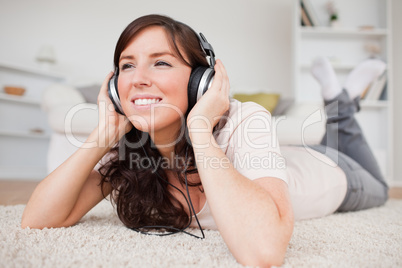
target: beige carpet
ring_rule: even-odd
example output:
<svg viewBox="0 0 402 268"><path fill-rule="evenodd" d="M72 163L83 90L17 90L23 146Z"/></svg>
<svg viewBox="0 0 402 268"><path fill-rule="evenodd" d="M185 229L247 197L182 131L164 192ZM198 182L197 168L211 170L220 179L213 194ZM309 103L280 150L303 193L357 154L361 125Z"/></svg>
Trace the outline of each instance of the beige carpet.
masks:
<svg viewBox="0 0 402 268"><path fill-rule="evenodd" d="M24 205L10 206L0 206L0 267L164 267L240 267L231 255L217 231L206 231L206 239L202 240L193 238L183 234L164 237L159 237L142 235L127 229L119 222L112 209L110 203L103 201L87 215L75 226L68 228L37 230L21 230L19 224ZM283 267L402 267L402 200L390 200L384 207L358 212L332 215L325 218L296 222L293 238L292 238Z"/></svg>

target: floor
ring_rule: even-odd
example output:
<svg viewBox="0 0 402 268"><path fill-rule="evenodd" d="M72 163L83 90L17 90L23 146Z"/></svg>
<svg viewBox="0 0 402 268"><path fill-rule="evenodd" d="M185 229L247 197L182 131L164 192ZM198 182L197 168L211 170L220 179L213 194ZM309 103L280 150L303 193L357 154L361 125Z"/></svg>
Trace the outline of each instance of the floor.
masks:
<svg viewBox="0 0 402 268"><path fill-rule="evenodd" d="M18 181L4 180L0 180L0 205L7 205L26 204L28 201L30 196L39 182L33 181ZM391 198L402 199L402 186L397 188L391 188L389 193Z"/></svg>
<svg viewBox="0 0 402 268"><path fill-rule="evenodd" d="M26 204L35 188L39 182L35 181L18 181L0 180L0 205L7 205Z"/></svg>

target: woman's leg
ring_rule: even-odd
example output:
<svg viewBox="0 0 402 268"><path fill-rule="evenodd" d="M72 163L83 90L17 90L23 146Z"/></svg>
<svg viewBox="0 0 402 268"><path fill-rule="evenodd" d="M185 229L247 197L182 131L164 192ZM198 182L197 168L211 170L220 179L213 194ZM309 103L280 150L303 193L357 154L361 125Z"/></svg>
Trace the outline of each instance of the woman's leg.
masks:
<svg viewBox="0 0 402 268"><path fill-rule="evenodd" d="M338 211L357 210L381 205L387 200L388 194L388 187L382 175L377 162L354 115L358 110L359 95L369 84L373 79L384 71L385 67L384 63L376 60L372 60L364 62L355 68L348 77L345 85L349 85L352 90L342 90L338 83L334 72L329 62L325 58L320 58L315 63L313 67L313 74L321 84L327 116L327 131L323 138L321 146L312 147L318 151L325 152L327 146L341 153L335 155L333 152L329 157L338 159L333 159L344 171L348 179L348 190L344 201ZM353 101L350 96L356 97Z"/></svg>
<svg viewBox="0 0 402 268"><path fill-rule="evenodd" d="M326 107L327 119L327 126L326 133L322 139L321 144L335 149L347 155L358 163L371 174L380 181L384 181L378 164L354 115L354 114L358 109L358 101L356 98L354 101L350 100L348 94L345 90L334 99L330 101L324 101Z"/></svg>

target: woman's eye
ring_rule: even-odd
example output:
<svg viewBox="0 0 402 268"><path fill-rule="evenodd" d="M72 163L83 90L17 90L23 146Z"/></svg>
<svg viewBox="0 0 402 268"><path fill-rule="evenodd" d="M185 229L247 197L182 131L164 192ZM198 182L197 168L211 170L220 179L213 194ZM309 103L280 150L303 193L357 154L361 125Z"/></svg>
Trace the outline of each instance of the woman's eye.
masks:
<svg viewBox="0 0 402 268"><path fill-rule="evenodd" d="M157 66L167 66L171 67L172 66L168 63L163 61L158 61L154 64Z"/></svg>
<svg viewBox="0 0 402 268"><path fill-rule="evenodd" d="M130 68L131 68L135 67L131 64L123 64L121 68L123 70Z"/></svg>

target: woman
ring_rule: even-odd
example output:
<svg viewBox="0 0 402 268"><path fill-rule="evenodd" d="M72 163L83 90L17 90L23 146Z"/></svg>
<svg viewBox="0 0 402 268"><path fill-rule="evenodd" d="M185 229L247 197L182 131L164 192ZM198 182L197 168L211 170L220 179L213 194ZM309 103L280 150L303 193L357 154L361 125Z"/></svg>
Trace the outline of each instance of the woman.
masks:
<svg viewBox="0 0 402 268"><path fill-rule="evenodd" d="M168 231L185 229L189 224L196 228L198 220L203 228L218 229L232 254L240 264L265 266L282 264L293 229L294 211L297 219L325 216L336 211L355 210L384 204L386 197L386 185L379 173L374 159L353 116L356 109L347 92L333 89L333 98L326 103L339 102L339 115L332 115L333 110L328 109L330 125L327 135L339 132L339 152L322 145L313 148L324 153L313 156L302 147L287 147L280 150L271 126L270 113L255 103L240 103L229 98L229 83L226 71L221 61L216 61L214 82L192 109L188 108L187 87L192 69L208 64L196 33L186 25L163 16L149 15L134 20L123 32L116 46L114 62L118 75L118 91L124 115L116 113L107 92L108 84L113 72L106 77L98 97L99 107L109 107L99 114L99 125L90 135L85 145L81 148L38 185L26 207L22 219L22 227L36 228L70 226L78 222L88 211L109 194L115 203L119 217L126 226L135 230L144 231L158 227ZM323 61L316 76L323 81L323 92L328 90L326 84L334 81L330 68ZM349 148L359 148L359 152L350 152ZM338 161L340 165L327 165L334 161ZM326 145L330 147L335 143L329 140ZM95 165L102 159L100 167Z"/></svg>

